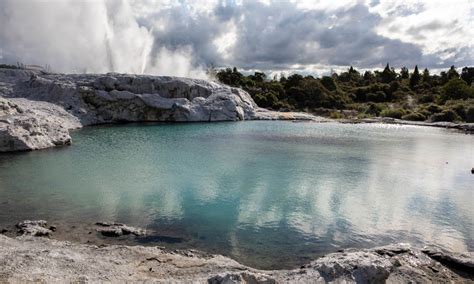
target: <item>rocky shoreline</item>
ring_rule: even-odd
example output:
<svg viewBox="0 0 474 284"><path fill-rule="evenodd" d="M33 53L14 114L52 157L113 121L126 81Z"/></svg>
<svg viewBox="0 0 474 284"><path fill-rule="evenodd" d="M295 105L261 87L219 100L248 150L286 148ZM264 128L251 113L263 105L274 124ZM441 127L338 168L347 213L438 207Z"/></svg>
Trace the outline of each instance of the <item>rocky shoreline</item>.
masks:
<svg viewBox="0 0 474 284"><path fill-rule="evenodd" d="M248 93L240 89L209 81L174 77L116 74L96 75L76 75L52 74L32 70L0 69L0 152L34 150L71 144L70 130L92 125L112 123L137 122L203 122L257 120L303 120L326 121L326 119L303 113L284 113L269 111L258 107Z"/></svg>
<svg viewBox="0 0 474 284"><path fill-rule="evenodd" d="M85 74L77 75L51 74L33 70L15 69L0 69L0 152L27 151L72 144L72 140L69 131L91 125L132 122L202 122L256 120L281 120L325 122L334 120L299 112L279 112L266 110L258 107L248 93L240 89L209 81L174 77L118 74L93 75ZM338 120L342 123L383 123L438 127L458 129L470 133L474 132L474 124L413 122L387 118L364 119Z"/></svg>
<svg viewBox="0 0 474 284"><path fill-rule="evenodd" d="M474 282L474 253L461 254L448 252L430 247L419 249L406 244L398 244L370 249L349 249L329 254L296 269L286 270L259 270L241 264L227 257L205 253L193 250L169 250L159 247L130 246L120 245L94 245L55 240L51 238L56 230L56 226L50 226L43 220L33 221L26 220L16 225L18 237L8 237L0 234L0 282L45 281L49 282L66 281L70 282L125 281L216 283L348 283L405 283L412 282L421 283L444 282ZM115 237L116 233L135 234L145 234L145 231L122 224L99 222L97 231L105 236Z"/></svg>

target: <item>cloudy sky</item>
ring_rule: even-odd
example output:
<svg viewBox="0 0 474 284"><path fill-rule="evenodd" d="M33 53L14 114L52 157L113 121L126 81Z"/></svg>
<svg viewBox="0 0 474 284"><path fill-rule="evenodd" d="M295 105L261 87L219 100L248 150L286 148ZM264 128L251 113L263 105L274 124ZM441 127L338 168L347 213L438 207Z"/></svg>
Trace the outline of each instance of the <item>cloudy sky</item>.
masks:
<svg viewBox="0 0 474 284"><path fill-rule="evenodd" d="M0 0L0 62L50 65L57 72L105 72L109 71L203 77L208 66L236 66L241 69L274 72L300 72L321 74L334 70L339 71L351 65L361 69L381 68L388 62L396 68L404 66L413 68L415 64L433 69L447 68L452 65L460 67L474 64L474 1L470 0L365 0L318 1L314 0L262 0L258 1L232 0L212 0L206 1L176 0Z"/></svg>

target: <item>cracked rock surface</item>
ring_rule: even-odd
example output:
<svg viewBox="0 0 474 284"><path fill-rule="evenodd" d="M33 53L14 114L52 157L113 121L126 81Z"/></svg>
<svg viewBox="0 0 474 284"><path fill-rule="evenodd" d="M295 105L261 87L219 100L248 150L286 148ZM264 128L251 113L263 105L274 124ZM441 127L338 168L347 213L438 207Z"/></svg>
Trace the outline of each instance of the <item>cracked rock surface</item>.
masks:
<svg viewBox="0 0 474 284"><path fill-rule="evenodd" d="M0 235L0 282L44 281L49 282L109 281L116 282L130 281L213 283L434 283L472 283L474 278L472 269L473 253L461 255L432 249L419 250L408 245L401 244L364 250L348 250L327 255L297 269L289 270L258 270L243 265L229 258L219 255L212 255L195 251L171 251L156 247L110 245L103 247L59 241L48 238L38 238L24 235L15 239Z"/></svg>

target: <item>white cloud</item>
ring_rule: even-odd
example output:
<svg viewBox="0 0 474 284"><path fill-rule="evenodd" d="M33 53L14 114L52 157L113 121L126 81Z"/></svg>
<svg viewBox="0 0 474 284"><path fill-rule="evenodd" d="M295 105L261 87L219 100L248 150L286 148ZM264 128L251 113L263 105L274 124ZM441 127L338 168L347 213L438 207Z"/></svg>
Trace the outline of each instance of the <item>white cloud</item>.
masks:
<svg viewBox="0 0 474 284"><path fill-rule="evenodd" d="M3 62L9 63L24 62L28 64L51 65L55 70L63 72L104 72L113 71L135 73L150 72L154 74L169 74L181 76L202 76L207 65L228 66L272 72L300 72L316 74L327 74L331 69L340 70L352 65L359 69L383 67L388 61L395 67L420 65L432 68L445 68L450 65L462 66L474 64L473 30L474 2L469 0L440 1L402 0L345 0L341 1L285 0L246 1L236 0L179 1L165 0L110 0L78 1L70 0L30 1L2 0L0 4L0 55Z"/></svg>
<svg viewBox="0 0 474 284"><path fill-rule="evenodd" d="M399 39L405 42L415 43L421 47L424 54L439 54L442 60L455 59L460 49L464 47L471 49L474 36L474 22L473 20L474 2L469 0L442 1L438 0L427 1L413 0L396 1L392 0L382 0L379 4L371 8L371 11L380 15L382 20L377 28L377 32L381 35L394 39Z"/></svg>

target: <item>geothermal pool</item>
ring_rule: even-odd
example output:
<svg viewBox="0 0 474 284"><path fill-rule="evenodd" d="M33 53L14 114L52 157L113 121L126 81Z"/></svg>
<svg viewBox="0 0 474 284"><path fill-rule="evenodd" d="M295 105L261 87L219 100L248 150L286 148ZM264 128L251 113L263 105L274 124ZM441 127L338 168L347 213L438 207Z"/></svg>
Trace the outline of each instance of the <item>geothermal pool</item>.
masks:
<svg viewBox="0 0 474 284"><path fill-rule="evenodd" d="M44 219L54 223L74 225L66 230L58 226L58 234L74 239L79 233L75 228L86 227L98 221L115 221L148 229L153 235L128 241L136 244L157 245L173 248L193 248L229 256L245 264L260 268L290 268L306 263L322 254L350 247L369 247L391 243L408 242L418 245L432 244L458 251L474 250L474 176L469 172L474 165L474 136L436 128L373 124L301 123L275 121L255 121L235 123L152 124L91 127L73 132L73 146L40 151L0 155L0 226L9 226L25 219ZM93 231L91 237L98 237Z"/></svg>

